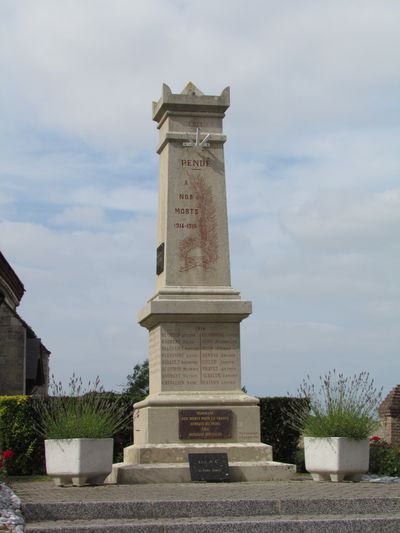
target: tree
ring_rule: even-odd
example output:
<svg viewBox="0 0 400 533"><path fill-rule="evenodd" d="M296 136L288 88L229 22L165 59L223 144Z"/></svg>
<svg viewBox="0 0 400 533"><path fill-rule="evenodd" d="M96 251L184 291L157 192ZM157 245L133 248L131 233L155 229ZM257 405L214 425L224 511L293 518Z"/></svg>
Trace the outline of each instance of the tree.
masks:
<svg viewBox="0 0 400 533"><path fill-rule="evenodd" d="M139 363L135 365L132 373L127 376L127 383L123 391L124 393L130 395L134 403L143 400L149 393L149 362L147 358L143 363Z"/></svg>

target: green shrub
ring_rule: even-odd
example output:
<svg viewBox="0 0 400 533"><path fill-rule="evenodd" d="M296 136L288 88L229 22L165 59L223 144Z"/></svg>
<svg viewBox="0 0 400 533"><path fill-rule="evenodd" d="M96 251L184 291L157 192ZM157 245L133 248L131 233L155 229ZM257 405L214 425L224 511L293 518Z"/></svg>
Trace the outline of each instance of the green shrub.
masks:
<svg viewBox="0 0 400 533"><path fill-rule="evenodd" d="M98 377L92 385L89 381L87 388L83 387L81 378L74 375L70 378L68 385L68 391L65 391L61 382L56 383L53 377L50 387L52 395L48 398L39 399L35 404L38 420L36 429L42 437L49 439L96 438L102 438L113 437L116 432L126 424L127 416L123 405L116 401L111 401L100 385Z"/></svg>
<svg viewBox="0 0 400 533"><path fill-rule="evenodd" d="M296 471L299 473L306 473L307 471L305 467L305 454L303 446L296 449L295 458Z"/></svg>
<svg viewBox="0 0 400 533"><path fill-rule="evenodd" d="M370 446L370 450L369 473L374 474L400 477L400 448L391 446L382 439L375 442L371 442Z"/></svg>
<svg viewBox="0 0 400 533"><path fill-rule="evenodd" d="M0 448L3 450L10 449L14 452L14 456L8 467L8 475L24 475L39 474L45 472L44 463L44 449L42 440L33 429L36 415L35 411L33 407L34 399L27 396L0 396Z"/></svg>
<svg viewBox="0 0 400 533"><path fill-rule="evenodd" d="M377 425L376 412L381 400L382 390L378 391L366 371L352 377L345 377L342 373L336 374L334 369L321 378L318 390L310 381L309 375L302 382L297 391L297 395L308 399L309 405L305 408L300 405L288 413L289 419L292 426L302 431L305 436L316 437L346 437L358 440L368 438L373 432Z"/></svg>
<svg viewBox="0 0 400 533"><path fill-rule="evenodd" d="M29 396L0 396L0 450L6 450L11 449L14 453L14 457L9 463L7 469L9 475L22 475L45 474L44 439L37 433L38 417L38 409L37 404L45 401L50 404L55 399L50 397L45 400L37 397ZM112 393L101 393L101 401L112 409L116 403L124 422L114 435L114 462L122 462L123 448L132 444L132 401L129 395L124 395Z"/></svg>
<svg viewBox="0 0 400 533"><path fill-rule="evenodd" d="M307 401L303 399L284 397L265 397L260 399L260 410L261 442L272 445L273 449L273 460L278 461L292 463L296 463L296 457L297 447L300 435L300 430L292 426L289 422L287 412L296 408L302 408L307 405Z"/></svg>
<svg viewBox="0 0 400 533"><path fill-rule="evenodd" d="M120 412L124 412L123 417L124 422L114 434L114 462L123 462L123 449L133 443L133 410L132 399L129 394L121 394L108 392L104 394L104 401L109 402L110 405L117 403L117 407Z"/></svg>
<svg viewBox="0 0 400 533"><path fill-rule="evenodd" d="M132 400L132 404L141 401L148 396L149 392L149 361L147 358L143 363L139 363L134 366L132 373L127 376L127 383L123 390L123 394L126 394L130 396Z"/></svg>

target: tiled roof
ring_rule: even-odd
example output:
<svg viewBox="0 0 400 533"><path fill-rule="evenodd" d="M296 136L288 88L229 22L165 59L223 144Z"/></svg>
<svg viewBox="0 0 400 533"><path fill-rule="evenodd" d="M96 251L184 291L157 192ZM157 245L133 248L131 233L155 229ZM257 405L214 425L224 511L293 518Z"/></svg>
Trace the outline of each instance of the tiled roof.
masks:
<svg viewBox="0 0 400 533"><path fill-rule="evenodd" d="M0 276L7 284L10 287L18 301L20 301L25 291L24 286L19 278L4 256L0 250Z"/></svg>

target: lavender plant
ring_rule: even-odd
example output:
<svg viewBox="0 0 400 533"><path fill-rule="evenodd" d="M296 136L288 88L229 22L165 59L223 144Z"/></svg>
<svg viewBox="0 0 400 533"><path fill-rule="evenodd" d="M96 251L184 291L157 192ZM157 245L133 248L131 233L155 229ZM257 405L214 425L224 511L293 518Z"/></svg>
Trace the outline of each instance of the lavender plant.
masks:
<svg viewBox="0 0 400 533"><path fill-rule="evenodd" d="M358 440L366 438L372 435L377 425L377 410L382 398L382 389L378 390L367 372L362 372L351 377L346 377L341 373L337 373L334 369L320 378L319 388L315 386L308 375L301 383L297 391L298 396L308 399L308 407L301 403L299 408L288 413L289 423L297 429L301 430L304 436L319 437L346 437Z"/></svg>
<svg viewBox="0 0 400 533"><path fill-rule="evenodd" d="M36 429L43 437L50 439L97 438L111 437L126 424L128 418L124 407L116 401L111 401L109 396L105 393L98 376L93 384L89 381L87 386L83 385L82 379L74 374L69 380L67 391L61 382L56 382L53 375L50 384L50 396L36 403L39 419Z"/></svg>

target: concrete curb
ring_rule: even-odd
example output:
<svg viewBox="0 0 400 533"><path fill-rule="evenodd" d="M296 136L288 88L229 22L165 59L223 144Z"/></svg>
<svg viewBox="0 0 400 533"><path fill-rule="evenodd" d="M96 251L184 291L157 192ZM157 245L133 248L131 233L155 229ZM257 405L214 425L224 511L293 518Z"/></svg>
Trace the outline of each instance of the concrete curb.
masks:
<svg viewBox="0 0 400 533"><path fill-rule="evenodd" d="M258 500L178 501L126 502L71 502L49 503L27 503L22 505L22 512L27 522L49 520L77 520L83 517L88 520L103 518L108 519L112 518L121 519L125 518L146 519L223 516L235 517L239 516L308 515L363 514L367 513L372 514L395 513L400 512L400 498L387 498L383 500L376 498L360 498L356 499L316 499Z"/></svg>
<svg viewBox="0 0 400 533"><path fill-rule="evenodd" d="M398 533L400 529L400 485L361 483L318 483L310 481L288 481L284 482L252 483L195 484L113 485L96 487L58 488L47 482L25 483L15 483L13 488L22 501L22 510L27 521L26 533L127 533L218 533L227 531L234 533L284 532L288 533L301 532L340 533L368 531Z"/></svg>
<svg viewBox="0 0 400 533"><path fill-rule="evenodd" d="M319 517L306 516L301 519L297 517L289 517L282 519L267 517L251 518L238 516L237 520L216 518L209 520L201 519L194 522L187 519L170 521L165 520L155 521L128 521L119 524L114 521L69 523L45 523L27 526L26 533L94 533L98 532L117 533L219 533L229 531L229 533L297 533L301 532L318 533L366 533L364 531L384 533L398 533L400 524L400 515L394 516L378 517L369 515L364 517L355 516L339 517Z"/></svg>

